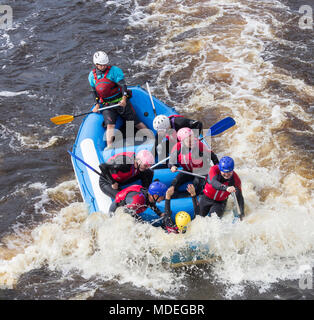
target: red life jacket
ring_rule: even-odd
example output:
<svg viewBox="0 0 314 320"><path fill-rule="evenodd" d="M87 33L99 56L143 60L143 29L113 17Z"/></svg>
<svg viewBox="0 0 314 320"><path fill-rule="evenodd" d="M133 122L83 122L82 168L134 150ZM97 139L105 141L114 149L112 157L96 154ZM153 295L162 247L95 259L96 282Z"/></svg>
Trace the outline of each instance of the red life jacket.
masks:
<svg viewBox="0 0 314 320"><path fill-rule="evenodd" d="M132 177L136 176L139 172L139 169L134 167L135 156L135 152L123 152L115 155L109 158L107 162L110 164L113 163L118 156L124 156L128 158L130 158L130 160L125 163L121 164L121 166L125 166L125 165L129 164L130 168L130 170L126 172L120 171L117 168L116 172L111 174L112 178L118 182L120 183L125 181Z"/></svg>
<svg viewBox="0 0 314 320"><path fill-rule="evenodd" d="M136 203L128 204L129 208L134 209L132 208L137 209L136 212L138 214L144 212L147 208L146 204L145 206L146 200L144 194L141 192L144 188L140 185L132 185L122 190L116 195L115 200L116 203L120 203L121 205L125 205L125 203L124 202L129 192L136 192L143 196L144 197L138 207Z"/></svg>
<svg viewBox="0 0 314 320"><path fill-rule="evenodd" d="M217 201L223 201L227 199L230 194L229 192L215 189L211 184L211 183L207 182L203 191L206 196L211 199ZM237 172L233 172L233 174L232 178L227 181L221 183L227 186L231 185L241 190L241 181L239 177L236 173ZM209 178L211 181L213 177L220 174L221 176L221 173L218 165L215 165L210 168L209 173Z"/></svg>
<svg viewBox="0 0 314 320"><path fill-rule="evenodd" d="M185 154L182 154L181 149L181 142L179 142L172 148L171 153L176 151L178 155L177 156L178 162L184 169L184 170L192 172L194 168L202 168L203 166L203 162L202 158L193 158L192 160L192 153L193 149L198 148L200 153L201 152L211 152L200 140L196 139L197 140L195 145L193 145L189 153Z"/></svg>
<svg viewBox="0 0 314 320"><path fill-rule="evenodd" d="M112 66L108 66L106 70L102 79L98 79L97 77L96 68L93 69L93 73L95 81L95 89L97 94L100 99L100 102L103 104L104 100L108 100L113 97L122 92L122 90L120 86L114 82L107 78L107 76Z"/></svg>
<svg viewBox="0 0 314 320"><path fill-rule="evenodd" d="M134 192L139 192L139 193L144 189L143 186L139 185L132 185L124 189L117 193L116 198L115 196L115 201L116 203L120 203L121 201L125 200L126 197L128 193L133 191Z"/></svg>

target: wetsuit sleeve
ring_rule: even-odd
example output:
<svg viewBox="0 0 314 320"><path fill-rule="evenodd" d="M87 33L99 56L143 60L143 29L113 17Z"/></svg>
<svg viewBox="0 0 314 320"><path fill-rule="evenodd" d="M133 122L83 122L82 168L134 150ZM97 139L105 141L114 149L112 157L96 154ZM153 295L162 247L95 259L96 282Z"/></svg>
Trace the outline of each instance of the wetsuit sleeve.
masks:
<svg viewBox="0 0 314 320"><path fill-rule="evenodd" d="M147 169L146 171L140 172L139 177L142 183L142 186L147 189L149 188L149 186L152 182L154 173L151 169Z"/></svg>
<svg viewBox="0 0 314 320"><path fill-rule="evenodd" d="M95 90L95 81L94 76L92 70L89 74L88 78L90 85L92 88L93 89Z"/></svg>
<svg viewBox="0 0 314 320"><path fill-rule="evenodd" d="M149 206L159 217L162 213L161 210L155 205L154 204L150 204Z"/></svg>
<svg viewBox="0 0 314 320"><path fill-rule="evenodd" d="M127 86L124 79L120 80L118 83L122 88L122 93L123 95L127 95L128 94L127 91Z"/></svg>
<svg viewBox="0 0 314 320"><path fill-rule="evenodd" d="M94 76L92 71L91 71L88 78L91 88L91 93L94 101L95 100L97 103L99 98L96 92L95 85L95 81Z"/></svg>
<svg viewBox="0 0 314 320"><path fill-rule="evenodd" d="M202 123L200 121L189 119L182 117L176 117L174 120L175 129L177 132L180 128L187 127L193 129L198 129L200 133L203 127Z"/></svg>
<svg viewBox="0 0 314 320"><path fill-rule="evenodd" d="M106 194L107 194L108 183L113 184L113 183L107 180L104 176L100 176L99 181L99 185L101 190Z"/></svg>
<svg viewBox="0 0 314 320"><path fill-rule="evenodd" d="M241 213L240 213L243 218L245 216L244 211L244 199L242 193L242 191L240 189L236 188L236 196L240 209Z"/></svg>
<svg viewBox="0 0 314 320"><path fill-rule="evenodd" d="M99 167L102 173L102 176L100 178L100 184L101 182L101 181L113 184L116 182L112 177L110 172L113 166L112 164L102 163L104 164L99 165Z"/></svg>
<svg viewBox="0 0 314 320"><path fill-rule="evenodd" d="M109 213L114 213L118 207L118 204L114 201L113 201L110 206L109 209Z"/></svg>
<svg viewBox="0 0 314 320"><path fill-rule="evenodd" d="M171 216L170 201L172 200L168 199L165 199L165 212L166 216Z"/></svg>
<svg viewBox="0 0 314 320"><path fill-rule="evenodd" d="M211 159L214 164L215 165L219 164L219 160L216 154L212 151L211 152Z"/></svg>
<svg viewBox="0 0 314 320"><path fill-rule="evenodd" d="M226 191L226 190L228 186L225 185L218 181L218 174L214 171L211 170L215 167L212 167L209 173L209 175L207 179L207 182L213 186L216 190L219 190Z"/></svg>
<svg viewBox="0 0 314 320"><path fill-rule="evenodd" d="M192 196L193 205L195 216L198 215L200 215L200 207L199 202L196 196L194 196L193 198Z"/></svg>
<svg viewBox="0 0 314 320"><path fill-rule="evenodd" d="M170 199L166 199L165 202L165 215L162 223L162 227L169 232L168 230L169 226L170 228L174 228L175 226L171 218L171 212L172 214L170 207Z"/></svg>
<svg viewBox="0 0 314 320"><path fill-rule="evenodd" d="M91 92L93 98L97 103L99 99L99 98L96 92L97 91L93 89Z"/></svg>

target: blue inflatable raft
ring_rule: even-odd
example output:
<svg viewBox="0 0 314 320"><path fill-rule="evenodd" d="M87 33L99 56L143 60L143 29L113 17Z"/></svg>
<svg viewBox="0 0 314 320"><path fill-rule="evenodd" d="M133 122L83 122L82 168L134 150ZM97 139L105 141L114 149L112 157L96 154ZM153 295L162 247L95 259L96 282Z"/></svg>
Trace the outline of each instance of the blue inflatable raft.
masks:
<svg viewBox="0 0 314 320"><path fill-rule="evenodd" d="M72 162L77 181L84 201L88 206L90 213L97 212L102 212L108 214L110 204L113 200L102 192L99 186L99 175L82 163L76 157L80 158L91 167L99 171L99 165L107 160L116 153L127 151L137 152L142 149L153 151L154 143L154 137L150 137L143 139L135 135L137 142L129 143L127 139L122 139L121 147L105 151L106 143L106 133L103 124L103 116L99 113L91 113L84 118L78 132L72 151ZM155 116L149 94L139 86L129 87L132 92L132 96L130 100L140 121L156 134L156 132L153 128L153 120ZM189 197L171 199L172 220L175 221L175 214L179 211L183 210L189 213L193 221L194 217L194 213L192 199ZM154 171L154 179L158 179L169 187L177 173L173 173L167 168L156 168ZM185 261L189 263L193 260L201 261L202 257L197 257L191 258L191 250L194 252L195 246L193 246L187 255L182 255L178 253L174 254L170 261L172 266L181 266ZM156 113L168 115L177 114L175 110L159 100L153 97ZM155 226L160 226L161 222L158 215L149 208L141 214L142 219L151 223ZM116 125L116 129L120 129L123 125L123 120L119 117ZM163 213L165 202L156 204ZM135 130L133 125L126 130ZM178 190L185 190L186 184ZM140 181L133 183L140 184ZM159 159L156 158L156 164Z"/></svg>

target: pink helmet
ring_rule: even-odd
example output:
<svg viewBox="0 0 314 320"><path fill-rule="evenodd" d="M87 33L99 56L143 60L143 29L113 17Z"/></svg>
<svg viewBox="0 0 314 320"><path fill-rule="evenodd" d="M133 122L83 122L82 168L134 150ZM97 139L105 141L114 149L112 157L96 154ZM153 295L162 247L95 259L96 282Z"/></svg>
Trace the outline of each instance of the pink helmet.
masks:
<svg viewBox="0 0 314 320"><path fill-rule="evenodd" d="M177 137L179 141L183 141L185 139L190 136L194 137L193 131L189 128L188 127L184 127L184 128L179 129L177 133Z"/></svg>
<svg viewBox="0 0 314 320"><path fill-rule="evenodd" d="M150 151L146 150L142 150L138 152L136 156L136 159L140 161L142 165L148 165L150 166L154 164L155 162L154 156L153 155Z"/></svg>

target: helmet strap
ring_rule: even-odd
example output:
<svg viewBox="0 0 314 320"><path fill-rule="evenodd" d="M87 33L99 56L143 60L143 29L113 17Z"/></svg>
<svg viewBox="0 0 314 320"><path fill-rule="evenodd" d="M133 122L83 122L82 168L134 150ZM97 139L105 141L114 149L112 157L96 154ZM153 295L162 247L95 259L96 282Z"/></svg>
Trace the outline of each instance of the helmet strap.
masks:
<svg viewBox="0 0 314 320"><path fill-rule="evenodd" d="M150 197L151 196L153 200L153 203L155 206L160 196L158 195L157 199L155 199L154 195L151 195L150 193Z"/></svg>

